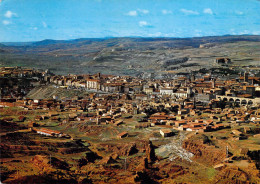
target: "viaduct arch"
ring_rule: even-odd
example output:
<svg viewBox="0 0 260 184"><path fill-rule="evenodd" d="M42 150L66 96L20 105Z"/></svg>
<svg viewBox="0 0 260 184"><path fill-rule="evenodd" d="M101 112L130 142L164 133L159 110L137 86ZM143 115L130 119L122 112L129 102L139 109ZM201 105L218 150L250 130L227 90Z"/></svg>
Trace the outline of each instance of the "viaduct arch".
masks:
<svg viewBox="0 0 260 184"><path fill-rule="evenodd" d="M256 98L252 99L248 98L237 97L227 96L216 95L216 99L218 99L224 101L233 103L237 103L237 104L246 106L247 105L252 106L250 105L255 105L260 104L260 98Z"/></svg>

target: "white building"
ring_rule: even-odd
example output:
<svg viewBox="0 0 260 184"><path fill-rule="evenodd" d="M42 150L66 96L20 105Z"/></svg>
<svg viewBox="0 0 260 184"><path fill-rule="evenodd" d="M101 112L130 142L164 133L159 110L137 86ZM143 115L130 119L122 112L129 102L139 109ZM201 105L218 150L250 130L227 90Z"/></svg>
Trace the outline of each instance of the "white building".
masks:
<svg viewBox="0 0 260 184"><path fill-rule="evenodd" d="M160 94L163 95L173 95L173 88L161 88L160 90Z"/></svg>

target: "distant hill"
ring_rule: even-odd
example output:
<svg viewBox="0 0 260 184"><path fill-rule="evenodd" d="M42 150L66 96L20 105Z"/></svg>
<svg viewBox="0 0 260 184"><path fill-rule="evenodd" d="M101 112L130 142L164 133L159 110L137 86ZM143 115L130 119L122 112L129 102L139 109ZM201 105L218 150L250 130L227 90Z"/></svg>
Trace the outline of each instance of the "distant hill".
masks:
<svg viewBox="0 0 260 184"><path fill-rule="evenodd" d="M228 35L224 36L199 37L193 38L150 38L134 37L112 38L83 38L71 40L54 40L48 39L36 42L4 43L0 43L0 65L17 66L15 65L33 67L47 69L48 68L59 74L74 73L85 73L102 72L110 74L139 75L153 72L158 73L162 73L169 70L174 71L195 69L202 65L205 66L210 66L215 57L231 57L231 59L239 60L240 64L246 61L249 61L254 64L257 63L257 48L259 48L260 36L246 35L235 36ZM246 56L249 51L251 55Z"/></svg>
<svg viewBox="0 0 260 184"><path fill-rule="evenodd" d="M190 45L195 44L193 45L202 44L206 42L212 42L223 43L241 41L260 41L260 37L259 36L251 35L242 35L234 36L230 35L226 35L224 36L211 36L205 37L183 38L163 38L143 37L130 37L108 38L84 38L69 40L58 40L46 39L41 41L29 42L6 42L0 43L0 44L8 46L32 46L30 47L39 46L45 46L57 44L84 44L84 43L88 44L94 42L99 42L108 41L106 42L114 41L119 42L117 43L124 42L138 42L136 43L148 42L169 41L173 43L178 44L176 46Z"/></svg>

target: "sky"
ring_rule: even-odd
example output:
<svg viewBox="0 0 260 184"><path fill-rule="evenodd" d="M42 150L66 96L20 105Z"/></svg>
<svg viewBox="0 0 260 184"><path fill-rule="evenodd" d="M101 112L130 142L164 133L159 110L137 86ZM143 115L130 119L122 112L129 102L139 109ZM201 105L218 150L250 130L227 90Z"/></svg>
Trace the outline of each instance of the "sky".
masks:
<svg viewBox="0 0 260 184"><path fill-rule="evenodd" d="M126 37L199 37L203 36L234 35L249 34L256 35L260 35L260 0L0 0L0 42L38 41L48 39L64 40L82 38Z"/></svg>

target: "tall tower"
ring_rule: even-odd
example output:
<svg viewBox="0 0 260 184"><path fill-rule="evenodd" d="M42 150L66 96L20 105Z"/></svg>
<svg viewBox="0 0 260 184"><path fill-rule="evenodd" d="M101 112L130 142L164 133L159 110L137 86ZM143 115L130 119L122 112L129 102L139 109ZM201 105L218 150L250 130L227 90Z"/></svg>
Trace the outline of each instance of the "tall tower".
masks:
<svg viewBox="0 0 260 184"><path fill-rule="evenodd" d="M187 87L187 94L189 94L189 96L192 92L192 91L191 87Z"/></svg>
<svg viewBox="0 0 260 184"><path fill-rule="evenodd" d="M213 79L212 82L212 88L215 88L215 79Z"/></svg>
<svg viewBox="0 0 260 184"><path fill-rule="evenodd" d="M245 72L244 75L244 82L248 82L249 73Z"/></svg>
<svg viewBox="0 0 260 184"><path fill-rule="evenodd" d="M194 82L195 80L195 75L193 73L191 76L191 82Z"/></svg>
<svg viewBox="0 0 260 184"><path fill-rule="evenodd" d="M99 79L101 78L101 73L97 73L98 80Z"/></svg>
<svg viewBox="0 0 260 184"><path fill-rule="evenodd" d="M187 95L189 99L192 95L192 88L191 87L187 87Z"/></svg>
<svg viewBox="0 0 260 184"><path fill-rule="evenodd" d="M228 146L226 146L226 158L228 158L228 152L229 154L228 147Z"/></svg>

